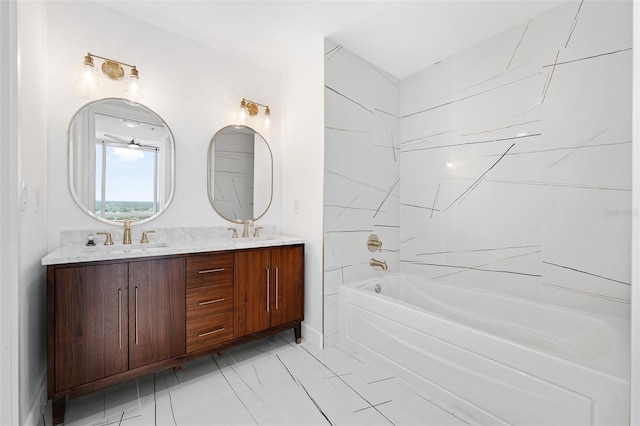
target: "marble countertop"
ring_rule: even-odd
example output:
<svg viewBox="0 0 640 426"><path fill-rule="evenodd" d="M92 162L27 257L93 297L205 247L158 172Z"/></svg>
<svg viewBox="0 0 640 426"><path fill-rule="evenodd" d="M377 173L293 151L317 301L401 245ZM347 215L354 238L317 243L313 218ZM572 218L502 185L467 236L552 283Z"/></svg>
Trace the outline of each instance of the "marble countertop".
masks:
<svg viewBox="0 0 640 426"><path fill-rule="evenodd" d="M110 246L106 246L99 242L94 246L87 246L80 244L63 245L50 253L42 259L42 265L49 265L134 258L207 252L289 245L305 243L300 238L276 235L267 235L259 237L237 238L225 237L160 241L152 241L148 244L134 243L127 245L118 242Z"/></svg>

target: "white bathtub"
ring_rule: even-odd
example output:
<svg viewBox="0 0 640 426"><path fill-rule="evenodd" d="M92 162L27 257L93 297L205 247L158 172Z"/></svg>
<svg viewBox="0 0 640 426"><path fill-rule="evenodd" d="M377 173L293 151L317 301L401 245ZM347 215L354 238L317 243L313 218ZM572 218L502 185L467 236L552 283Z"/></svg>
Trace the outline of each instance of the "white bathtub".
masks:
<svg viewBox="0 0 640 426"><path fill-rule="evenodd" d="M516 298L444 285L400 274L389 274L383 279L368 280L340 287L340 342L349 349L381 363L400 377L424 389L434 397L479 423L529 425L629 425L629 321L591 315ZM379 294L374 291L377 284L382 289Z"/></svg>

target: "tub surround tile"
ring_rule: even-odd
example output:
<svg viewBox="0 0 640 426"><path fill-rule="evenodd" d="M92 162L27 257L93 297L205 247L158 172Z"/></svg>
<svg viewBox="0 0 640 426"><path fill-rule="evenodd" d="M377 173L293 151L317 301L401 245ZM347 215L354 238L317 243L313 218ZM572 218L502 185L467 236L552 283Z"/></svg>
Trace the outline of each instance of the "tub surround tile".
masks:
<svg viewBox="0 0 640 426"><path fill-rule="evenodd" d="M472 424L454 411L439 405L437 401L404 383L383 369L352 353L336 348L321 350L313 346L295 345L288 334L280 334L229 350L222 356L215 355L185 364L181 370L169 370L102 392L97 392L69 402L66 417L66 425L204 425L263 424L320 425L324 424L347 425L361 424L366 425L399 424L446 425ZM40 424L50 425L50 411Z"/></svg>
<svg viewBox="0 0 640 426"><path fill-rule="evenodd" d="M631 137L631 2L602 2L586 0L579 3L567 3L401 81L401 128L400 269L451 284L478 287L614 316L628 316L630 269L631 165L630 161Z"/></svg>
<svg viewBox="0 0 640 426"><path fill-rule="evenodd" d="M331 41L325 40L325 181L324 220L325 296L336 294L343 283L375 276L378 272L368 264L372 257L386 261L390 270L398 270L400 195L400 83L397 79ZM325 319L324 330L325 342L336 341L337 325L337 310L325 304ZM368 252L366 242L371 233L377 234L383 242L382 252Z"/></svg>

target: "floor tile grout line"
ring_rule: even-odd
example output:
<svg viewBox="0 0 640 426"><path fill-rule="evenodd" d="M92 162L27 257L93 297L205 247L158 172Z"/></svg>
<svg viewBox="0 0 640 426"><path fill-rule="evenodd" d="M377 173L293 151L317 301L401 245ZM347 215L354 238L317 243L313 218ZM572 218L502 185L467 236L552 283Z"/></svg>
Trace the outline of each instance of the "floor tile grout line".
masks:
<svg viewBox="0 0 640 426"><path fill-rule="evenodd" d="M162 377L165 384L165 387L167 391L167 394L169 398L170 407L172 415L173 421L174 421L174 425L177 426L177 422L176 422L174 409L173 407L173 403L170 390L166 380L166 378L163 374L163 377Z"/></svg>
<svg viewBox="0 0 640 426"><path fill-rule="evenodd" d="M356 410L352 413L355 413L370 409L371 408L375 408L381 405L389 403L393 401L394 400L389 400L376 404L372 405L369 407L365 407L361 409Z"/></svg>
<svg viewBox="0 0 640 426"><path fill-rule="evenodd" d="M367 383L368 384L373 384L378 383L389 380L395 379L395 376L391 376L389 377L377 380L372 381Z"/></svg>
<svg viewBox="0 0 640 426"><path fill-rule="evenodd" d="M323 362L321 361L314 355L304 347L301 348L304 350L318 362L326 368L340 380L356 394L361 398L373 408L392 425L395 426L395 424L364 397L341 377L337 375L334 371Z"/></svg>
<svg viewBox="0 0 640 426"><path fill-rule="evenodd" d="M240 397L233 386L231 384L226 376L213 356L211 354L211 358L214 362L218 368L222 376L225 380L232 391L240 402L245 408L254 421L256 425L260 424L251 412L245 403Z"/></svg>
<svg viewBox="0 0 640 426"><path fill-rule="evenodd" d="M227 362L227 366L231 369L233 373L235 373L245 386L260 400L263 404L268 405L260 395L246 382L242 376L235 368L233 364L228 363L226 359L226 355L221 357L223 359ZM256 370L256 376L261 385L262 385L258 376ZM251 364L255 371L255 364L252 362ZM222 374L222 369L220 369L220 370ZM219 365L218 368L220 368Z"/></svg>
<svg viewBox="0 0 640 426"><path fill-rule="evenodd" d="M331 426L336 425L329 418L327 414L324 412L320 406L311 395L304 385L294 376L286 365L278 355L275 356L289 374L296 384L304 390L308 397L316 407L320 413L327 421Z"/></svg>

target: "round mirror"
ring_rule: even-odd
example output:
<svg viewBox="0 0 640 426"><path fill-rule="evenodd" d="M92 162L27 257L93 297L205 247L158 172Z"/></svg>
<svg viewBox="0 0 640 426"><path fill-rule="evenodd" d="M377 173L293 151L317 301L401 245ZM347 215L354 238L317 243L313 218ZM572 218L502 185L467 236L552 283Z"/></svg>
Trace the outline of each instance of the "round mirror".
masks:
<svg viewBox="0 0 640 426"><path fill-rule="evenodd" d="M216 133L210 143L208 155L208 190L210 202L217 213L225 219L236 223L251 220L255 221L265 214L271 204L273 175L272 171L273 159L269 145L263 137L250 127L238 125L232 125L223 128Z"/></svg>
<svg viewBox="0 0 640 426"><path fill-rule="evenodd" d="M72 196L81 209L93 217L105 223L127 220L145 222L163 212L172 200L174 188L175 146L173 135L163 119L147 107L124 99L108 98L86 104L73 116L68 129L69 149L69 185Z"/></svg>

